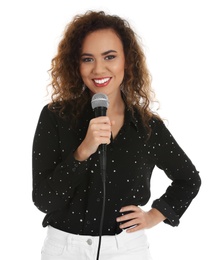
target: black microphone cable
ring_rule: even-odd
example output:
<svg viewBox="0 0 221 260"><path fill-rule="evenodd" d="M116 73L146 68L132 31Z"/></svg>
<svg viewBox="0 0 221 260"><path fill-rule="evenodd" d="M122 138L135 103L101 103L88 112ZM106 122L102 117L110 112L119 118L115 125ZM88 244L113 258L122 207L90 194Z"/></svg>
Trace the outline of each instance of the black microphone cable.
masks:
<svg viewBox="0 0 221 260"><path fill-rule="evenodd" d="M103 228L104 216L105 211L106 197L106 145L101 145L101 149L99 150L100 162L100 166L102 180L103 188L103 200L102 207L101 218L99 232L99 239L97 252L97 256L96 260L99 260L100 249L101 245L102 235Z"/></svg>

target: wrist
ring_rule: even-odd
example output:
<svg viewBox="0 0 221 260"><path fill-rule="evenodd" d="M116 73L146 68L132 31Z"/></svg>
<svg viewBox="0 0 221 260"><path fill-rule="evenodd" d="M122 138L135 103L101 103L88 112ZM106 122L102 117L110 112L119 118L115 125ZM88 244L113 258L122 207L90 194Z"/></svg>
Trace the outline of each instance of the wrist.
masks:
<svg viewBox="0 0 221 260"><path fill-rule="evenodd" d="M84 161L88 159L90 155L88 155L86 151L83 149L82 148L80 145L75 151L73 154L73 155L75 159L75 160L80 161Z"/></svg>
<svg viewBox="0 0 221 260"><path fill-rule="evenodd" d="M159 209L153 208L149 211L149 213L154 220L158 223L163 221L167 218L158 210Z"/></svg>

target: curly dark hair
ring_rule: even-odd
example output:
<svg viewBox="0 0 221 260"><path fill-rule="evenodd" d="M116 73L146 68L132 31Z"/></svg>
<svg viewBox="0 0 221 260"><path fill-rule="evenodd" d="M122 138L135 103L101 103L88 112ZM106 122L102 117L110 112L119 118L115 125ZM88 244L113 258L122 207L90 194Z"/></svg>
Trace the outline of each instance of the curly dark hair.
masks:
<svg viewBox="0 0 221 260"><path fill-rule="evenodd" d="M52 60L52 64L50 69L52 80L50 85L52 86L52 101L49 105L49 108L53 110L58 110L60 116L72 118L73 121L80 116L85 105L91 98L89 90L85 88L80 73L80 59L82 44L85 38L90 33L102 29L113 29L122 41L125 57L125 62L126 66L122 90L127 107L134 113L135 109L137 109L144 123L149 130L148 122L154 115L150 109L150 105L153 101L154 93L151 87L151 76L147 68L145 55L138 41L138 37L132 29L127 21L115 15L109 15L102 11L97 12L93 11L88 11L84 14L75 16L65 29L63 37L58 46L58 50L57 54Z"/></svg>

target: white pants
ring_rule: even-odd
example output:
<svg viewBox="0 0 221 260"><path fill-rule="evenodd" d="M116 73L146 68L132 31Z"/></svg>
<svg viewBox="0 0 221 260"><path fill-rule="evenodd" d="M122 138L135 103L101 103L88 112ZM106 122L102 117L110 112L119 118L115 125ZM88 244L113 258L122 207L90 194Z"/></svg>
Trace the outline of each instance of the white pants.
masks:
<svg viewBox="0 0 221 260"><path fill-rule="evenodd" d="M42 249L41 260L96 260L99 238L98 236L87 236L75 235L61 231L50 226L49 225L46 239ZM127 233L124 231L118 235L108 236L102 236L99 260L151 260L147 238L144 230L131 233Z"/></svg>

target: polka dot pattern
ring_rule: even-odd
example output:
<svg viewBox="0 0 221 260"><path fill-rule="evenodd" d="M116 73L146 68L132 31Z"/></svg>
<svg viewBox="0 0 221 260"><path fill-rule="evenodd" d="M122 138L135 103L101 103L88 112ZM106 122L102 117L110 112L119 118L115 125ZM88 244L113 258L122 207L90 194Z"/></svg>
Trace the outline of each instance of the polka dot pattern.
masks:
<svg viewBox="0 0 221 260"><path fill-rule="evenodd" d="M181 217L199 191L201 180L198 172L192 162L180 147L163 122L156 119L150 122L152 132L149 140L146 131L137 113L132 117L131 111L125 110L125 123L116 137L107 147L107 169L106 188L107 192L105 216L103 234L110 235L120 233L119 225L115 219L120 215L119 211L122 206L131 205L143 206L149 202L150 196L150 180L155 167L161 168L171 180L171 184L162 196L154 200L152 206L162 212L167 218L165 222L173 226L177 226ZM33 141L33 201L37 208L46 214L43 222L43 226L51 225L64 231L76 234L99 235L99 228L103 195L98 152L94 154L85 161L81 162L74 160L73 153L85 137L89 121L95 116L89 105L76 127L72 128L70 122L61 118L45 106L40 115Z"/></svg>

